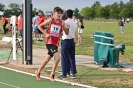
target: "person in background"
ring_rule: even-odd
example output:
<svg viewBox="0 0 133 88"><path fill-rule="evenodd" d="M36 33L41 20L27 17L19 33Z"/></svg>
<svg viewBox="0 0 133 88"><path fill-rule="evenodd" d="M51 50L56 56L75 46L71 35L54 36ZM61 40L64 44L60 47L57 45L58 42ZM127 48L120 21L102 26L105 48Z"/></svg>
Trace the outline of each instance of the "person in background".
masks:
<svg viewBox="0 0 133 88"><path fill-rule="evenodd" d="M7 26L8 22L5 16L3 14L1 20L2 18L2 24L4 32L4 34L5 36L7 32L6 28L6 24Z"/></svg>
<svg viewBox="0 0 133 88"><path fill-rule="evenodd" d="M75 44L74 40L76 31L76 23L72 20L73 12L73 11L69 9L69 10L66 11L66 14L67 20L65 20L65 23L70 25L69 32L69 33L67 36L63 30L63 33L62 38L61 53L61 59L62 71L62 75L58 77L60 79L67 78L67 74L70 74L70 70L71 68L72 77L75 78L76 78L76 75L74 75L78 72L76 70L75 55Z"/></svg>
<svg viewBox="0 0 133 88"><path fill-rule="evenodd" d="M17 31L18 26L17 28L18 25L18 19L16 15L12 15L12 12L10 15L10 28L9 28L12 32L12 36L13 34L13 27L15 27Z"/></svg>
<svg viewBox="0 0 133 88"><path fill-rule="evenodd" d="M75 15L73 15L72 19L77 25L78 22Z"/></svg>
<svg viewBox="0 0 133 88"><path fill-rule="evenodd" d="M33 25L32 23L33 31L33 38L34 36L33 40L40 40L37 38L38 30L38 11L37 13L36 11L35 16L33 19Z"/></svg>
<svg viewBox="0 0 133 88"><path fill-rule="evenodd" d="M19 33L21 37L20 43L22 47L23 39L23 21L22 14L20 14L20 16L18 20L18 27Z"/></svg>
<svg viewBox="0 0 133 88"><path fill-rule="evenodd" d="M45 21L45 17L43 16L41 12L39 12L38 16L39 14L38 21L38 25L39 25ZM39 36L39 40L42 41L43 41L43 33L38 29ZM43 28L44 30L44 27Z"/></svg>
<svg viewBox="0 0 133 88"><path fill-rule="evenodd" d="M78 26L78 45L81 45L82 43L82 35L84 26L82 18L79 18L78 23L79 21Z"/></svg>
<svg viewBox="0 0 133 88"><path fill-rule="evenodd" d="M126 20L128 24L130 20L130 19L128 17Z"/></svg>
<svg viewBox="0 0 133 88"><path fill-rule="evenodd" d="M77 27L78 22L76 17L77 16L73 15L72 19L76 24L76 29ZM76 45L76 32L75 34L75 38L74 39Z"/></svg>
<svg viewBox="0 0 133 88"><path fill-rule="evenodd" d="M125 21L124 17L122 17L121 22L121 33L124 33L124 27Z"/></svg>
<svg viewBox="0 0 133 88"><path fill-rule="evenodd" d="M12 32L12 28L13 20L13 16L11 12L10 17L10 28Z"/></svg>

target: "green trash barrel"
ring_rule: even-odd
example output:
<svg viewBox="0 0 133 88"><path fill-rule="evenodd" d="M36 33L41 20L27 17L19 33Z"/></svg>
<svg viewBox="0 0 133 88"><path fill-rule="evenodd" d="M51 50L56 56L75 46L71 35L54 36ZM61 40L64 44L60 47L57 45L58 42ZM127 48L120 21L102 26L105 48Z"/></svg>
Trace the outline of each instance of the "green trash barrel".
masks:
<svg viewBox="0 0 133 88"><path fill-rule="evenodd" d="M119 55L120 51L122 55L124 54L125 46L124 44L118 44L116 45L112 48L110 48L109 53L108 66L113 67L118 67L119 65Z"/></svg>
<svg viewBox="0 0 133 88"><path fill-rule="evenodd" d="M101 41L102 43L106 43L102 45L105 45L114 46L114 35L113 34L108 32L106 32L102 33L102 34L101 38L102 36Z"/></svg>
<svg viewBox="0 0 133 88"><path fill-rule="evenodd" d="M94 60L95 62L99 62L98 51L99 46L101 41L101 36L103 32L95 32L94 35Z"/></svg>
<svg viewBox="0 0 133 88"><path fill-rule="evenodd" d="M98 53L99 61L99 63L102 59L103 60L107 62L108 58L108 55L110 47L113 47L114 45L114 35L113 34L108 32L104 32L103 34L102 32L101 39L101 45L99 47L98 51L99 55Z"/></svg>

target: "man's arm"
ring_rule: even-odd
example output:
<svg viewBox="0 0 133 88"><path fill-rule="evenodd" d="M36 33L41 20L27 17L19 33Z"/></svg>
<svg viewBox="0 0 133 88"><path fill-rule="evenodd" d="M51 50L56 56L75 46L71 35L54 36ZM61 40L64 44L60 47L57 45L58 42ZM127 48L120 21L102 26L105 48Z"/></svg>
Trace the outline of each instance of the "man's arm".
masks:
<svg viewBox="0 0 133 88"><path fill-rule="evenodd" d="M32 27L34 27L35 23L35 18L33 18Z"/></svg>
<svg viewBox="0 0 133 88"><path fill-rule="evenodd" d="M44 29L43 31L43 27L49 24L49 22L50 24L52 19L51 18L46 20L38 26L39 30L47 37L49 37L49 33L48 35L47 33Z"/></svg>
<svg viewBox="0 0 133 88"><path fill-rule="evenodd" d="M69 33L69 31L70 25L66 23L63 21L63 29L66 35L70 34Z"/></svg>

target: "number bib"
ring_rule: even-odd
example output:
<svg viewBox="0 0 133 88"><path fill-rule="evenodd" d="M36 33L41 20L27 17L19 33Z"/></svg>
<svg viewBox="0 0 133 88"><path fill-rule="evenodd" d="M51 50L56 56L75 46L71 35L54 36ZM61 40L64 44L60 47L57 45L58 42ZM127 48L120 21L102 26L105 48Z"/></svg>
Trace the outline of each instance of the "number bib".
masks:
<svg viewBox="0 0 133 88"><path fill-rule="evenodd" d="M51 27L51 36L59 37L61 28L61 26L56 25L52 24Z"/></svg>

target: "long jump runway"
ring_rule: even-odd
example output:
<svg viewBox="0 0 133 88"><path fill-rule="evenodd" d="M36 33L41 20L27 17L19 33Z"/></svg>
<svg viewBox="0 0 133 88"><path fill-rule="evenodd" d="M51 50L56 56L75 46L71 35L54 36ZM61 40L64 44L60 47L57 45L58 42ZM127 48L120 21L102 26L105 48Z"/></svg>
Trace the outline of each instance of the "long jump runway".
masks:
<svg viewBox="0 0 133 88"><path fill-rule="evenodd" d="M10 68L8 69L1 66L0 67L0 88L84 88L80 86L75 86L71 85L68 83L56 82L52 82L48 79L41 78L41 81L37 81L35 78L35 75L28 75L31 73L21 72L23 73L16 71L18 70L14 71L16 70L12 71ZM94 88L92 87L87 87L90 88Z"/></svg>

